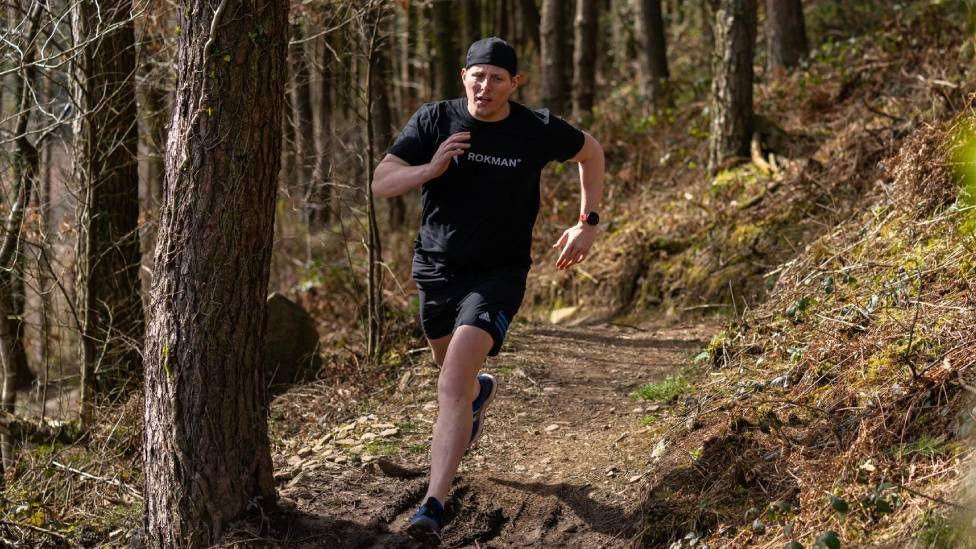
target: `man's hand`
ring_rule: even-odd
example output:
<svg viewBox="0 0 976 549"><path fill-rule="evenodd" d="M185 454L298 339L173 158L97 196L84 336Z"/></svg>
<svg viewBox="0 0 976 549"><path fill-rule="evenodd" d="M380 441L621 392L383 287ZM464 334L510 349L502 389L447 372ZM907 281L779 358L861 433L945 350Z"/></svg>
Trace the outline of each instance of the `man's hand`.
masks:
<svg viewBox="0 0 976 549"><path fill-rule="evenodd" d="M556 262L556 268L559 270L565 270L583 261L586 257L597 235L597 227L584 224L578 224L566 230L552 247L555 248L563 248Z"/></svg>
<svg viewBox="0 0 976 549"><path fill-rule="evenodd" d="M471 137L470 132L457 132L448 137L437 149L428 165L428 180L438 177L446 171L451 161L463 153L471 146L469 141Z"/></svg>

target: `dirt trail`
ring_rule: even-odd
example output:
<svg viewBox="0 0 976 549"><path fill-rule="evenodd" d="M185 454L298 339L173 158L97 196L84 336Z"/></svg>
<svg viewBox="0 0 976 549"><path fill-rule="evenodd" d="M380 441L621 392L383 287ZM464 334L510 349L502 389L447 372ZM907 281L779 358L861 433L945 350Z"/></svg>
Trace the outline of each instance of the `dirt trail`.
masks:
<svg viewBox="0 0 976 549"><path fill-rule="evenodd" d="M555 547L622 547L635 533L634 509L640 495L641 478L649 471L649 455L654 442L639 421L654 407L627 398L635 386L659 379L682 364L707 341L715 329L707 325L641 329L603 325L571 328L540 326L518 329L502 354L485 367L500 381L500 392L489 411L485 434L478 446L465 457L447 508L451 520L445 529L442 547L550 546ZM378 404L372 413L343 425L322 425L323 437L292 454L275 456L280 493L295 505L286 536L289 546L321 547L413 547L413 542L399 532L423 495L437 371L426 361L407 371L394 398Z"/></svg>

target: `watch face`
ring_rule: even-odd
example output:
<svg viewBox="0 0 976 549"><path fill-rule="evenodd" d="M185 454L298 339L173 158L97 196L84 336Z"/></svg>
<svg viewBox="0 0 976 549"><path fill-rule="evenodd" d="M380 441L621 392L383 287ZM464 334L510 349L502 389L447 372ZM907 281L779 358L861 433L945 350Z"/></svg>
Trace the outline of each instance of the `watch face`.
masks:
<svg viewBox="0 0 976 549"><path fill-rule="evenodd" d="M599 215L595 212L592 211L587 214L586 219L586 224L596 226L599 222Z"/></svg>

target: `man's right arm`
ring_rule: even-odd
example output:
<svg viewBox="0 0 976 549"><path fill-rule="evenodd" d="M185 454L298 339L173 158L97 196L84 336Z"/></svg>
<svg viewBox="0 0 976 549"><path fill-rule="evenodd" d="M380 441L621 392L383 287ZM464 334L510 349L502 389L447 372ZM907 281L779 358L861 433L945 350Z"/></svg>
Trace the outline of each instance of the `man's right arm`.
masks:
<svg viewBox="0 0 976 549"><path fill-rule="evenodd" d="M375 169L373 174L372 191L375 197L394 197L405 193L443 174L447 169L451 161L470 147L470 132L459 132L450 136L440 145L429 163L415 166L392 154L387 154Z"/></svg>
<svg viewBox="0 0 976 549"><path fill-rule="evenodd" d="M400 195L420 186L429 180L429 165L425 164L417 166L412 166L395 155L387 154L374 170L372 186L373 195L377 197L386 198Z"/></svg>

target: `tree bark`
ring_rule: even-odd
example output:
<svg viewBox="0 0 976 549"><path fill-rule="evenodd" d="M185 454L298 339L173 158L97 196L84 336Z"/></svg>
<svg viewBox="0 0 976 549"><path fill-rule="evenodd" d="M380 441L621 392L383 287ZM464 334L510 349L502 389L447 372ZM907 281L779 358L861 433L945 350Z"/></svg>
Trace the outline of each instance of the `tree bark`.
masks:
<svg viewBox="0 0 976 549"><path fill-rule="evenodd" d="M303 42L292 45L289 49L289 65L292 69L292 77L291 98L295 131L294 148L296 169L295 180L287 182L288 186L303 196L308 196L310 187L313 183L313 175L315 150L314 122L312 113L311 80ZM292 38L299 39L304 35L296 24L293 28Z"/></svg>
<svg viewBox="0 0 976 549"><path fill-rule="evenodd" d="M644 92L657 107L668 103L668 87L669 72L666 51L666 35L660 0L641 0L639 6L640 10L641 36L643 43L641 58L644 66Z"/></svg>
<svg viewBox="0 0 976 549"><path fill-rule="evenodd" d="M492 34L507 40L511 40L510 32L509 19L510 11L509 0L494 0L495 8L493 24L493 30Z"/></svg>
<svg viewBox="0 0 976 549"><path fill-rule="evenodd" d="M471 43L481 38L481 29L480 6L478 0L463 0L462 3L464 24L463 29L463 42L460 49L466 51L465 48L469 47Z"/></svg>
<svg viewBox="0 0 976 549"><path fill-rule="evenodd" d="M88 2L77 2L73 11L73 28L75 44L86 44L75 56L74 100L79 110L74 129L75 172L82 194L79 252L79 310L83 324L82 345L84 365L82 371L83 391L113 392L137 385L141 377L142 361L139 350L144 336L144 320L139 273L141 258L138 224L139 215L138 130L134 74L136 68L134 26L131 20L131 0L115 0L98 5ZM109 25L116 25L115 31L105 32Z"/></svg>
<svg viewBox="0 0 976 549"><path fill-rule="evenodd" d="M540 34L541 18L539 10L536 4L535 0L519 0L520 13L527 40L534 48L534 51L539 52L541 45L541 38Z"/></svg>
<svg viewBox="0 0 976 549"><path fill-rule="evenodd" d="M34 107L31 91L36 71L33 65L37 51L35 43L38 32L42 4L36 3L31 8L28 18L26 39L22 46L24 51L23 68L15 73L15 108L17 113L14 127L15 143L13 165L15 187L14 196L5 223L3 236L0 242L0 267L14 274L20 270L18 263L24 256L18 251L25 212L36 181L39 159L38 149L28 138L29 119ZM7 413L14 413L18 383L21 374L19 362L23 351L22 333L16 331L17 324L10 320L15 314L16 300L11 275L7 274L0 279L0 356L4 377L2 391L0 395L0 410ZM0 433L0 454L3 470L8 471L13 462L12 441L10 435ZM0 477L0 486L4 482Z"/></svg>
<svg viewBox="0 0 976 549"><path fill-rule="evenodd" d="M712 115L708 165L709 171L714 173L727 158L737 156L748 156L752 130L753 72L753 59L756 30L756 0L722 0L716 15L715 25L716 55L712 93Z"/></svg>
<svg viewBox="0 0 976 549"><path fill-rule="evenodd" d="M577 0L576 4L574 54L573 113L574 120L580 121L592 112L596 72L598 10L596 0Z"/></svg>
<svg viewBox="0 0 976 549"><path fill-rule="evenodd" d="M766 36L768 48L768 65L770 69L782 68L787 70L796 67L799 63L808 53L808 45L804 20L802 0L766 0Z"/></svg>
<svg viewBox="0 0 976 549"><path fill-rule="evenodd" d="M372 96L371 103L371 115L373 148L376 158L381 158L392 142L393 137L391 112L388 89L386 84L389 80L389 66L384 47L379 47L375 52L370 73L371 83L370 88ZM388 200L388 224L392 227L401 227L405 224L406 206L402 196L398 196Z"/></svg>
<svg viewBox="0 0 976 549"><path fill-rule="evenodd" d="M319 90L319 97L314 109L316 159L311 184L307 190L304 202L306 223L314 230L320 230L326 227L332 219L331 189L330 182L332 167L333 108L334 65L332 53L323 40L320 47L319 66L320 72L318 76Z"/></svg>
<svg viewBox="0 0 976 549"><path fill-rule="evenodd" d="M147 543L151 547L204 547L216 544L228 522L242 516L250 506L274 503L275 495L267 429L266 386L262 354L279 163L288 35L288 0L222 0L215 11L210 0L186 0L181 6L183 32L179 39L176 93L166 156L166 189L156 251L145 352L146 366L144 456Z"/></svg>
<svg viewBox="0 0 976 549"><path fill-rule="evenodd" d="M541 23L541 44L540 59L542 67L542 101L552 111L557 114L565 114L568 100L567 93L567 63L565 11L562 0L543 0Z"/></svg>
<svg viewBox="0 0 976 549"><path fill-rule="evenodd" d="M459 71L462 63L455 37L457 32L454 14L454 7L451 2L435 2L433 8L435 72L436 92L438 98L445 99L457 97L460 93L460 76Z"/></svg>

